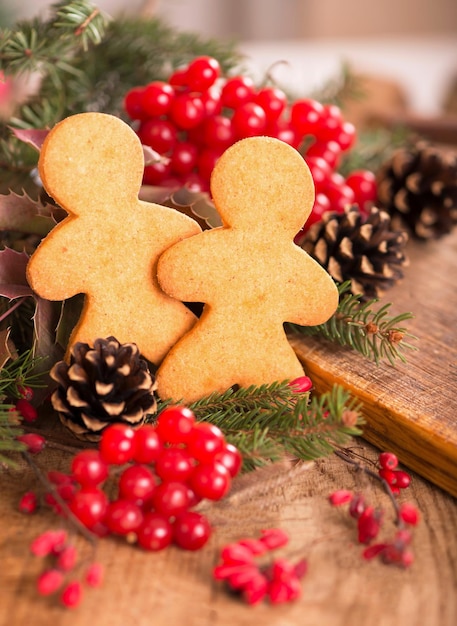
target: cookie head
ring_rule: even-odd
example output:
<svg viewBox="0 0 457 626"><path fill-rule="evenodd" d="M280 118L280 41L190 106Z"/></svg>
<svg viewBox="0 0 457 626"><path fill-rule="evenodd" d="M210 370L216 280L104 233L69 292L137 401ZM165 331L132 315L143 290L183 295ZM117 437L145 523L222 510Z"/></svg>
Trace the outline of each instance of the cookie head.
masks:
<svg viewBox="0 0 457 626"><path fill-rule="evenodd" d="M268 137L254 137L241 140L227 149L217 162L211 177L211 192L218 211L225 225L250 229L277 230L284 229L293 236L300 230L311 212L314 200L314 185L310 171L302 156L293 148L280 140Z"/></svg>
<svg viewBox="0 0 457 626"><path fill-rule="evenodd" d="M101 113L82 113L67 118L55 126L46 137L41 150L38 166L41 179L48 193L63 207L71 213L82 215L97 195L104 198L103 204L108 211L112 202L120 203L137 196L141 185L144 165L143 151L139 139L131 128L117 117Z"/></svg>

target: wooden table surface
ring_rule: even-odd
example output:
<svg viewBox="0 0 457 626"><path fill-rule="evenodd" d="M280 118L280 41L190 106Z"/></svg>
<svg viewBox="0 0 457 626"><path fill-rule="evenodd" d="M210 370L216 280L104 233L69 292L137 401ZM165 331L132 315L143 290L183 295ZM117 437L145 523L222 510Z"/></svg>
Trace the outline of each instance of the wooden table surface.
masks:
<svg viewBox="0 0 457 626"><path fill-rule="evenodd" d="M37 596L34 584L42 565L39 558L30 555L28 547L32 539L47 528L56 528L56 518L49 512L27 517L17 511L17 499L27 489L35 485L35 478L26 467L19 471L3 470L0 476L0 537L1 549L0 590L0 626L86 626L91 623L100 626L249 626L256 621L268 626L454 626L457 622L457 501L452 497L413 473L412 484L399 500L413 502L421 510L421 522L414 532L415 563L407 570L361 559L361 546L356 542L353 520L341 510L330 506L326 496L337 487L362 490L370 502L385 509L387 535L391 534L389 501L378 487L336 456L316 463L274 466L237 478L229 497L204 509L216 530L206 548L194 553L173 548L157 553L149 553L111 538L99 541L98 558L107 568L103 588L89 590L82 604L74 611L61 608L52 600ZM290 551L308 558L309 570L304 580L302 598L293 604L272 607L266 604L251 607L226 594L222 586L211 579L211 570L217 561L218 549L224 544L243 537L256 536L263 527L283 527L290 535ZM49 449L39 462L46 467L64 470L68 467L69 453ZM378 452L367 443L359 442L360 453L373 461ZM77 543L84 551L84 543L78 538Z"/></svg>
<svg viewBox="0 0 457 626"><path fill-rule="evenodd" d="M378 369L344 350L325 347L314 341L298 346L300 354L310 365L318 387L337 379L361 395L367 406L367 436L382 449L387 442L397 446L401 458L412 470L412 485L399 498L414 503L421 512L421 521L414 533L415 562L407 571L362 558L353 522L342 510L330 507L327 494L340 487L363 491L370 503L385 508L387 537L393 534L392 513L387 496L379 488L336 456L308 464L280 464L237 478L227 499L204 507L215 531L207 547L193 554L173 547L159 553L149 553L111 538L99 541L98 558L107 569L103 588L89 591L80 607L72 612L59 607L53 600L37 596L34 584L43 564L29 553L29 544L39 533L60 523L49 511L26 517L16 509L21 494L37 485L34 474L26 465L17 470L0 470L0 626L86 626L91 623L101 626L249 626L255 621L266 626L451 626L457 625L457 502L451 493L456 484L457 434L455 404L455 310L456 240L456 234L445 241L412 247L413 261L404 283L393 291L400 311L410 310L418 314L411 331L420 336L419 352L409 357L409 363L396 369L384 365ZM303 596L293 604L274 607L264 604L252 608L226 593L222 585L211 580L211 573L222 545L243 537L256 537L262 528L275 526L285 529L291 537L289 549L309 560L309 571L303 582ZM44 469L68 470L70 454L59 447L48 447L37 459ZM361 455L375 461L379 449L362 440L355 442ZM82 551L85 543L77 539Z"/></svg>

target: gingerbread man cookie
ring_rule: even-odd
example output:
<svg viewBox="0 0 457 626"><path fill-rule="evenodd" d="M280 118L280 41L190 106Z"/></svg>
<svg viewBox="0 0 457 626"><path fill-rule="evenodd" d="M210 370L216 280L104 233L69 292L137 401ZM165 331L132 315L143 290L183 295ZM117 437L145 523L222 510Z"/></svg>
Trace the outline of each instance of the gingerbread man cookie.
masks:
<svg viewBox="0 0 457 626"><path fill-rule="evenodd" d="M30 259L27 270L28 282L38 294L49 300L63 300L79 293L86 294L82 314L72 334L67 353L75 342L80 341L93 345L94 339L114 336L121 343L136 343L142 355L158 365L171 347L195 323L195 317L182 303L165 294L159 287L156 277L157 258L170 246L180 240L202 231L196 222L172 209L138 200L138 195L143 175L144 161L142 146L134 131L117 117L100 113L82 113L67 118L55 126L46 137L40 153L39 171L45 189L69 214L41 243Z"/></svg>
<svg viewBox="0 0 457 626"><path fill-rule="evenodd" d="M171 350L157 372L158 393L161 397L192 402L215 391L222 392L236 384L244 387L295 378L303 374L303 369L288 341L283 326L286 321L302 325L317 325L325 322L335 311L338 301L338 291L332 279L321 266L292 241L311 212L314 196L314 185L308 168L299 152L279 140L266 137L255 137L242 140L230 147L218 161L211 177L211 192L224 226L201 233L174 245L161 256L158 265L158 279L163 289L171 296L186 301L206 302L201 319Z"/></svg>

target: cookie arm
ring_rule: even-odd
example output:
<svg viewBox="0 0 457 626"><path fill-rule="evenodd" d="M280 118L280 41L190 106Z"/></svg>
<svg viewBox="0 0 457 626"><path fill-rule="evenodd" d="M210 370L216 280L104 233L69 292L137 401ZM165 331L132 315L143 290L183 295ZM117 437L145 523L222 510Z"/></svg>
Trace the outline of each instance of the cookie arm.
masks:
<svg viewBox="0 0 457 626"><path fill-rule="evenodd" d="M78 273L81 269L81 264L72 252L77 246L71 232L62 232L62 228L70 229L65 220L57 226L50 233L40 244L31 257L27 266L26 273L29 284L36 293L47 300L63 300L81 292L78 285Z"/></svg>

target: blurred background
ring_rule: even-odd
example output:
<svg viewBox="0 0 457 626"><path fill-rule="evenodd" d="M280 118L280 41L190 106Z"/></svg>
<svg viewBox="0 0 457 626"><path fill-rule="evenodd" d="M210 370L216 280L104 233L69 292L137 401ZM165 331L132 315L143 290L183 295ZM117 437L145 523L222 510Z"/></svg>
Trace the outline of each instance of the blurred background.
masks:
<svg viewBox="0 0 457 626"><path fill-rule="evenodd" d="M280 86L294 89L298 95L306 94L318 88L341 68L342 63L347 63L358 71L380 80L387 89L399 89L411 108L420 115L438 115L454 103L457 71L457 0L385 0L378 2L362 0L99 0L94 3L112 16L129 13L159 16L177 28L198 33L205 37L234 38L239 42L239 49L246 54L248 67L255 78L262 77L277 60L287 62L276 67L274 77ZM50 3L45 0L0 0L0 20L5 24L45 12Z"/></svg>

